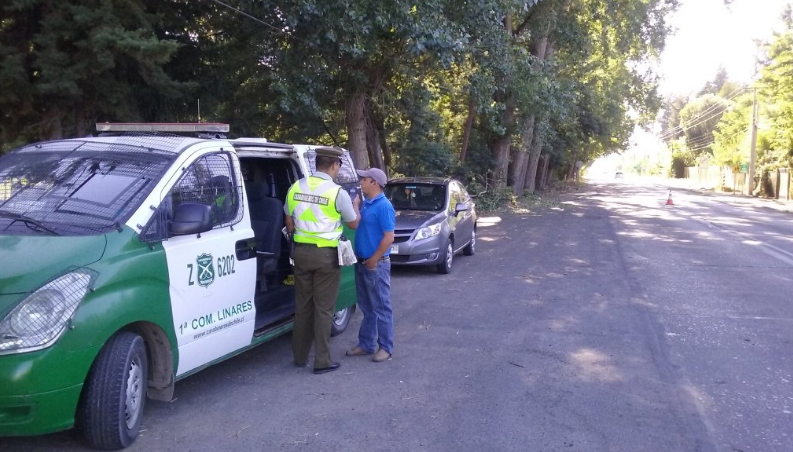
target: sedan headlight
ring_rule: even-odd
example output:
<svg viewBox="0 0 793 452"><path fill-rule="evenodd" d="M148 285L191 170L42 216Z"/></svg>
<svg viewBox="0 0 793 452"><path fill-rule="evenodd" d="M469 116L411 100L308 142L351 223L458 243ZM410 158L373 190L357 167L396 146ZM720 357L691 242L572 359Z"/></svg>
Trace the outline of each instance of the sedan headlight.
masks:
<svg viewBox="0 0 793 452"><path fill-rule="evenodd" d="M82 269L68 273L49 282L23 299L19 304L0 321L0 354L28 352L43 349L50 346L58 339L65 329L69 321L87 292L95 274L87 270Z"/></svg>
<svg viewBox="0 0 793 452"><path fill-rule="evenodd" d="M416 240L420 240L428 238L435 236L439 234L441 230L441 223L437 223L432 225L426 226L419 229L416 234Z"/></svg>

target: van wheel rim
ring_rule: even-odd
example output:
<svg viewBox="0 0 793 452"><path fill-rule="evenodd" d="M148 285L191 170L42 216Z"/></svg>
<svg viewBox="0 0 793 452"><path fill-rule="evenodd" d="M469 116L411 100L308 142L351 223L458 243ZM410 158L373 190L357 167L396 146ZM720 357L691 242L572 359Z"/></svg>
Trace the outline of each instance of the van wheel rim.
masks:
<svg viewBox="0 0 793 452"><path fill-rule="evenodd" d="M349 308L346 308L340 311L336 311L334 314L333 319L335 325L340 326L343 324L348 314Z"/></svg>
<svg viewBox="0 0 793 452"><path fill-rule="evenodd" d="M136 424L138 417L140 416L144 384L144 378L140 361L140 357L136 356L130 364L127 382L125 406L125 417L127 428L133 428Z"/></svg>
<svg viewBox="0 0 793 452"><path fill-rule="evenodd" d="M451 269L452 268L453 256L453 249L452 244L450 241L447 245L446 256L446 265L447 269Z"/></svg>

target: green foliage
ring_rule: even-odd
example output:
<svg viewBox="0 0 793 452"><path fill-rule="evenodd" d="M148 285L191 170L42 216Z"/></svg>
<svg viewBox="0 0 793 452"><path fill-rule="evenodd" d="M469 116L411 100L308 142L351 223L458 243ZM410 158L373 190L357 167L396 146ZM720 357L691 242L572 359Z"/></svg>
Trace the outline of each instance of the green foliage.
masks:
<svg viewBox="0 0 793 452"><path fill-rule="evenodd" d="M3 3L4 18L0 30L0 83L3 87L0 97L0 127L3 146L16 141L90 134L95 121L144 119L153 106L162 106L162 101L177 100L192 87L192 83L179 83L167 75L164 67L179 48L175 41L156 37L161 25L161 17L151 13L146 1L107 2L99 0L59 1L30 0Z"/></svg>
<svg viewBox="0 0 793 452"><path fill-rule="evenodd" d="M474 196L477 209L484 213L495 212L504 207L516 205L516 199L512 192L509 188L483 185L478 182L473 182L467 186L467 190Z"/></svg>
<svg viewBox="0 0 793 452"><path fill-rule="evenodd" d="M571 3L570 12L575 24L559 49L557 58L560 78L568 83L565 93L573 93L573 102L565 102L568 113L559 118L559 125L553 129L562 136L568 152L575 151L579 159L586 161L625 148L635 124L651 122L662 104L656 93L656 78L654 74L640 70L644 63L660 53L666 34L665 18L670 11L677 7L677 1L613 2L598 0Z"/></svg>
<svg viewBox="0 0 793 452"><path fill-rule="evenodd" d="M687 99L680 96L672 96L664 101L662 108L661 116L659 120L661 127L661 136L665 141L670 142L683 136L682 128L680 128L680 111L687 105Z"/></svg>
<svg viewBox="0 0 793 452"><path fill-rule="evenodd" d="M729 83L728 76L726 69L722 66L720 66L713 80L707 82L697 95L699 97L709 94L725 97L725 94L730 94L724 92L725 88L729 88L729 86L735 84Z"/></svg>
<svg viewBox="0 0 793 452"><path fill-rule="evenodd" d="M683 138L669 144L672 151L672 159L669 176L676 178L683 178L685 174L684 173L685 167L696 165L696 155L687 148L687 147Z"/></svg>
<svg viewBox="0 0 793 452"><path fill-rule="evenodd" d="M767 60L762 70L762 75L759 82L760 88L760 100L765 108L763 112L770 126L766 135L769 140L768 147L758 146L758 161L762 152L765 158L766 164L771 170L783 166L790 166L793 149L793 30L789 29L784 33L776 36L775 40L765 46ZM790 17L790 7L787 15Z"/></svg>
<svg viewBox="0 0 793 452"><path fill-rule="evenodd" d="M684 134L687 147L696 156L713 154L712 146L714 139L714 132L723 114L732 106L733 102L713 94L704 94L689 102L680 112L680 127Z"/></svg>
<svg viewBox="0 0 793 452"><path fill-rule="evenodd" d="M539 148L559 167L577 159L586 160L623 148L636 123L646 122L658 108L655 75L644 70L659 53L666 35L666 18L678 0L531 0L429 0L425 1L315 0L233 0L225 2L178 0L58 0L16 0L3 3L0 43L0 148L38 139L89 133L95 121L188 121L205 120L231 122L233 135L262 136L275 140L350 145L355 125L350 123L351 100L363 96L368 149L353 149L364 155L377 143L395 171L407 174L453 174L491 187L497 166L511 163L496 156L491 145L500 140L506 153L523 142L522 134L531 132ZM469 140L465 162L459 158L465 136ZM503 197L489 189L496 201Z"/></svg>
<svg viewBox="0 0 793 452"><path fill-rule="evenodd" d="M749 125L752 112L752 99L751 94L745 94L736 100L732 109L723 114L713 133L714 141L712 147L716 164L726 166L733 167L749 161L750 135Z"/></svg>

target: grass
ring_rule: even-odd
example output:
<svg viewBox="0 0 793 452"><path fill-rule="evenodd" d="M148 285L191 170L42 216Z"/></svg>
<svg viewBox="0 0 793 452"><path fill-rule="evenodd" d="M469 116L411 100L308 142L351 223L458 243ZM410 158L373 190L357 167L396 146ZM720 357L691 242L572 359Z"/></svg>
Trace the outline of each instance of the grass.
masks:
<svg viewBox="0 0 793 452"><path fill-rule="evenodd" d="M511 194L511 189L507 189L510 195L493 196L489 197L483 196L477 199L477 209L484 214L489 215L503 213L533 213L546 208L557 208L561 206L560 196L565 193L576 191L578 188L574 182L562 181L557 181L550 184L544 191L531 194L526 193L521 197L517 197ZM480 205L480 200L484 201Z"/></svg>

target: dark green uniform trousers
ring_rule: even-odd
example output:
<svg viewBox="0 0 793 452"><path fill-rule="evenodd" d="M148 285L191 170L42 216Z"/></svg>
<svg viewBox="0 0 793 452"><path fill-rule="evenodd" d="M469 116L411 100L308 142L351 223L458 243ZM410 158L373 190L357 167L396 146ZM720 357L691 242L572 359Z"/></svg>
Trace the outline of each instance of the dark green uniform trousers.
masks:
<svg viewBox="0 0 793 452"><path fill-rule="evenodd" d="M338 261L337 249L305 244L296 244L294 255L294 268L296 299L296 309L292 343L294 360L296 364L306 363L313 341L315 349L314 369L329 367L332 362L329 345L332 320L340 285L341 270Z"/></svg>

